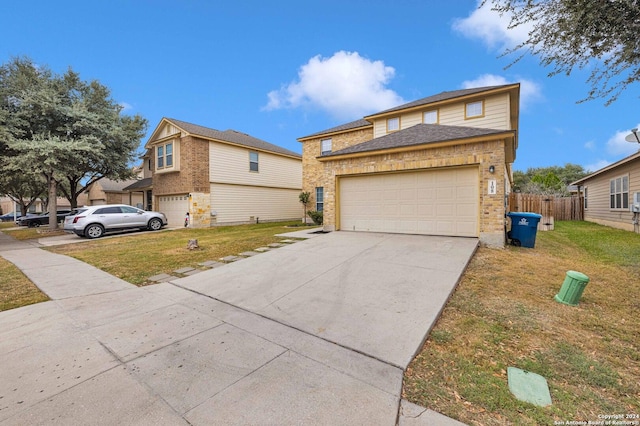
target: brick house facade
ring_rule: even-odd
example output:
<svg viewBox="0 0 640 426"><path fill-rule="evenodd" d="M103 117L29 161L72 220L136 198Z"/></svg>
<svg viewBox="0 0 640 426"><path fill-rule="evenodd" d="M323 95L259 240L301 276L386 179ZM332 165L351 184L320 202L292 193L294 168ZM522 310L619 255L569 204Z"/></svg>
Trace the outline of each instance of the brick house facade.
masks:
<svg viewBox="0 0 640 426"><path fill-rule="evenodd" d="M303 146L303 190L312 193L312 203L316 203L317 188L321 188L325 230L354 230L474 236L487 246L504 246L506 201L512 182L511 165L516 158L519 85L512 85L454 91L427 98L299 139ZM458 170L469 181L459 186L460 194L469 194L469 200L450 200L453 215L470 216L464 209L472 210L475 217L468 227L457 227L455 216L449 224L435 213L432 219L429 214L445 205L424 195L438 193L438 186L406 190L397 183L406 178L421 180L438 179L446 174L455 177ZM467 105L481 103L484 113L474 121L465 115ZM398 200L398 207L385 198L394 198L395 193L404 192L413 194L414 199ZM426 124L417 119L435 111L439 117L439 122ZM355 183L357 177L363 189L358 192L347 192L347 181ZM362 197L360 214L356 207L344 207L355 203L347 199L351 196ZM398 125L397 131L387 131L387 120L397 118ZM388 189L375 187L374 178L387 179ZM371 215L384 210L374 221L357 215ZM347 208L356 212L348 218ZM331 144L331 152L321 152ZM377 192L372 197L366 192Z"/></svg>

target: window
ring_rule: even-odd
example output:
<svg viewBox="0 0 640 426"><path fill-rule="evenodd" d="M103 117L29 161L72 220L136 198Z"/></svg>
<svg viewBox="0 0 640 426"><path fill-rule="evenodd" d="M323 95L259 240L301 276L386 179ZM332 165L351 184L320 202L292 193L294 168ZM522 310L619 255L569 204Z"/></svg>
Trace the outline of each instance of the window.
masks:
<svg viewBox="0 0 640 426"><path fill-rule="evenodd" d="M257 152L251 152L249 153L250 165L250 171L257 172L259 171L259 167L258 154Z"/></svg>
<svg viewBox="0 0 640 426"><path fill-rule="evenodd" d="M160 169L173 167L173 142L163 145L157 146L156 150L157 154L157 159L156 168Z"/></svg>
<svg viewBox="0 0 640 426"><path fill-rule="evenodd" d="M428 124L438 124L438 110L432 110L430 111L425 111L423 115L423 123Z"/></svg>
<svg viewBox="0 0 640 426"><path fill-rule="evenodd" d="M387 120L387 132L389 132L396 131L400 129L400 118L398 117L394 117L396 118L391 118Z"/></svg>
<svg viewBox="0 0 640 426"><path fill-rule="evenodd" d="M629 204L628 200L629 196L629 176L623 176L610 180L610 209L629 209Z"/></svg>
<svg viewBox="0 0 640 426"><path fill-rule="evenodd" d="M588 207L588 189L586 186L584 189L584 209L587 209Z"/></svg>
<svg viewBox="0 0 640 426"><path fill-rule="evenodd" d="M120 207L114 207L108 207L97 209L94 213L95 215L112 214L119 214L122 212Z"/></svg>
<svg viewBox="0 0 640 426"><path fill-rule="evenodd" d="M472 118L480 117L484 116L484 101L479 101L475 102L467 103L465 107L465 119Z"/></svg>
<svg viewBox="0 0 640 426"><path fill-rule="evenodd" d="M332 150L332 139L330 138L328 139L323 139L321 142L321 155L323 155L331 152Z"/></svg>
<svg viewBox="0 0 640 426"><path fill-rule="evenodd" d="M323 192L323 187L316 187L316 211L323 211L323 203L324 205L323 199L324 201Z"/></svg>

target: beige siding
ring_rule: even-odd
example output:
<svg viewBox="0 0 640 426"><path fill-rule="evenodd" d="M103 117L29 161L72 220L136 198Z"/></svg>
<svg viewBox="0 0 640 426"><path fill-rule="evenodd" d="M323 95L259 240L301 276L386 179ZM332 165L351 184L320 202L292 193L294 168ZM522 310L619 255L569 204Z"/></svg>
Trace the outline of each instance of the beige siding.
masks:
<svg viewBox="0 0 640 426"><path fill-rule="evenodd" d="M273 188L222 184L211 184L211 213L217 224L230 223L255 222L256 220L265 221L293 219L300 220L303 215L303 208L298 199L300 189Z"/></svg>
<svg viewBox="0 0 640 426"><path fill-rule="evenodd" d="M259 172L253 172L249 170L249 149L219 143L211 142L209 151L210 161L210 182L215 183L220 183L240 185L251 185L295 189L300 192L302 185L302 160L284 157L265 152L256 151L259 155Z"/></svg>
<svg viewBox="0 0 640 426"><path fill-rule="evenodd" d="M465 102L458 103L439 107L439 124L444 125L448 125L485 128L510 130L510 115L509 94L501 94L485 98L484 109L484 116L479 118L465 119ZM422 123L422 114L424 111L433 110L434 106L425 106L423 110L415 111L401 115L401 128L403 129ZM375 120L374 127L374 138L386 135L386 118Z"/></svg>
<svg viewBox="0 0 640 426"><path fill-rule="evenodd" d="M585 187L587 190L587 207L585 210L585 220L625 229L633 230L632 220L633 214L630 210L610 209L610 180L625 175L629 175L629 206L633 201L633 194L640 191L640 159L638 159L601 174L585 182Z"/></svg>

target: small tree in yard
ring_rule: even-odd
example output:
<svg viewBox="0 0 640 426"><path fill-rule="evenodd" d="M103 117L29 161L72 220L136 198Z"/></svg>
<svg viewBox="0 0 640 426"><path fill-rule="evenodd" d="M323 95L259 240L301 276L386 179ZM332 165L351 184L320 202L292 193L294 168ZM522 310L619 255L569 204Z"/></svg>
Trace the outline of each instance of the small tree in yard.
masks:
<svg viewBox="0 0 640 426"><path fill-rule="evenodd" d="M310 201L310 193L308 192L304 192L304 191L299 194L299 200L303 205L304 212L303 219L306 224L307 220L306 222L307 213L307 207Z"/></svg>

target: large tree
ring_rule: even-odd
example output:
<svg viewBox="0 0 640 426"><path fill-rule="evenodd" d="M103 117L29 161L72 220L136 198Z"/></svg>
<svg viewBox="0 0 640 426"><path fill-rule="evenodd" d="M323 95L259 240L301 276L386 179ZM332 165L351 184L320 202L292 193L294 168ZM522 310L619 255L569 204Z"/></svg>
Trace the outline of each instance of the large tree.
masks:
<svg viewBox="0 0 640 426"><path fill-rule="evenodd" d="M127 116L122 114L122 107L111 98L109 89L96 81L86 82L70 69L62 75L53 74L48 68L36 65L29 58L17 58L0 67L0 140L0 154L12 168L33 171L42 175L46 181L49 201L49 213L55 214L57 207L56 198L60 190L70 200L72 207L77 207L77 196L92 183L104 177L116 180L131 177L130 163L136 158L136 152L148 122L140 116ZM57 228L57 221L50 221L50 228ZM0 173L5 173L5 168L1 168Z"/></svg>
<svg viewBox="0 0 640 426"><path fill-rule="evenodd" d="M554 67L550 75L564 74L569 75L576 69L590 68L591 72L587 81L591 86L585 99L606 98L606 104L613 103L626 87L640 79L640 2L636 0L483 0L482 6L488 3L501 14L510 18L510 29L522 26L531 26L527 39L519 45L511 49L507 53L520 52L524 55L528 52L539 57L542 65Z"/></svg>
<svg viewBox="0 0 640 426"><path fill-rule="evenodd" d="M521 192L560 196L564 196L569 195L568 186L573 182L589 174L582 166L574 164L568 163L563 166L557 166L529 168L524 172L515 170L513 174L514 180L513 190Z"/></svg>

